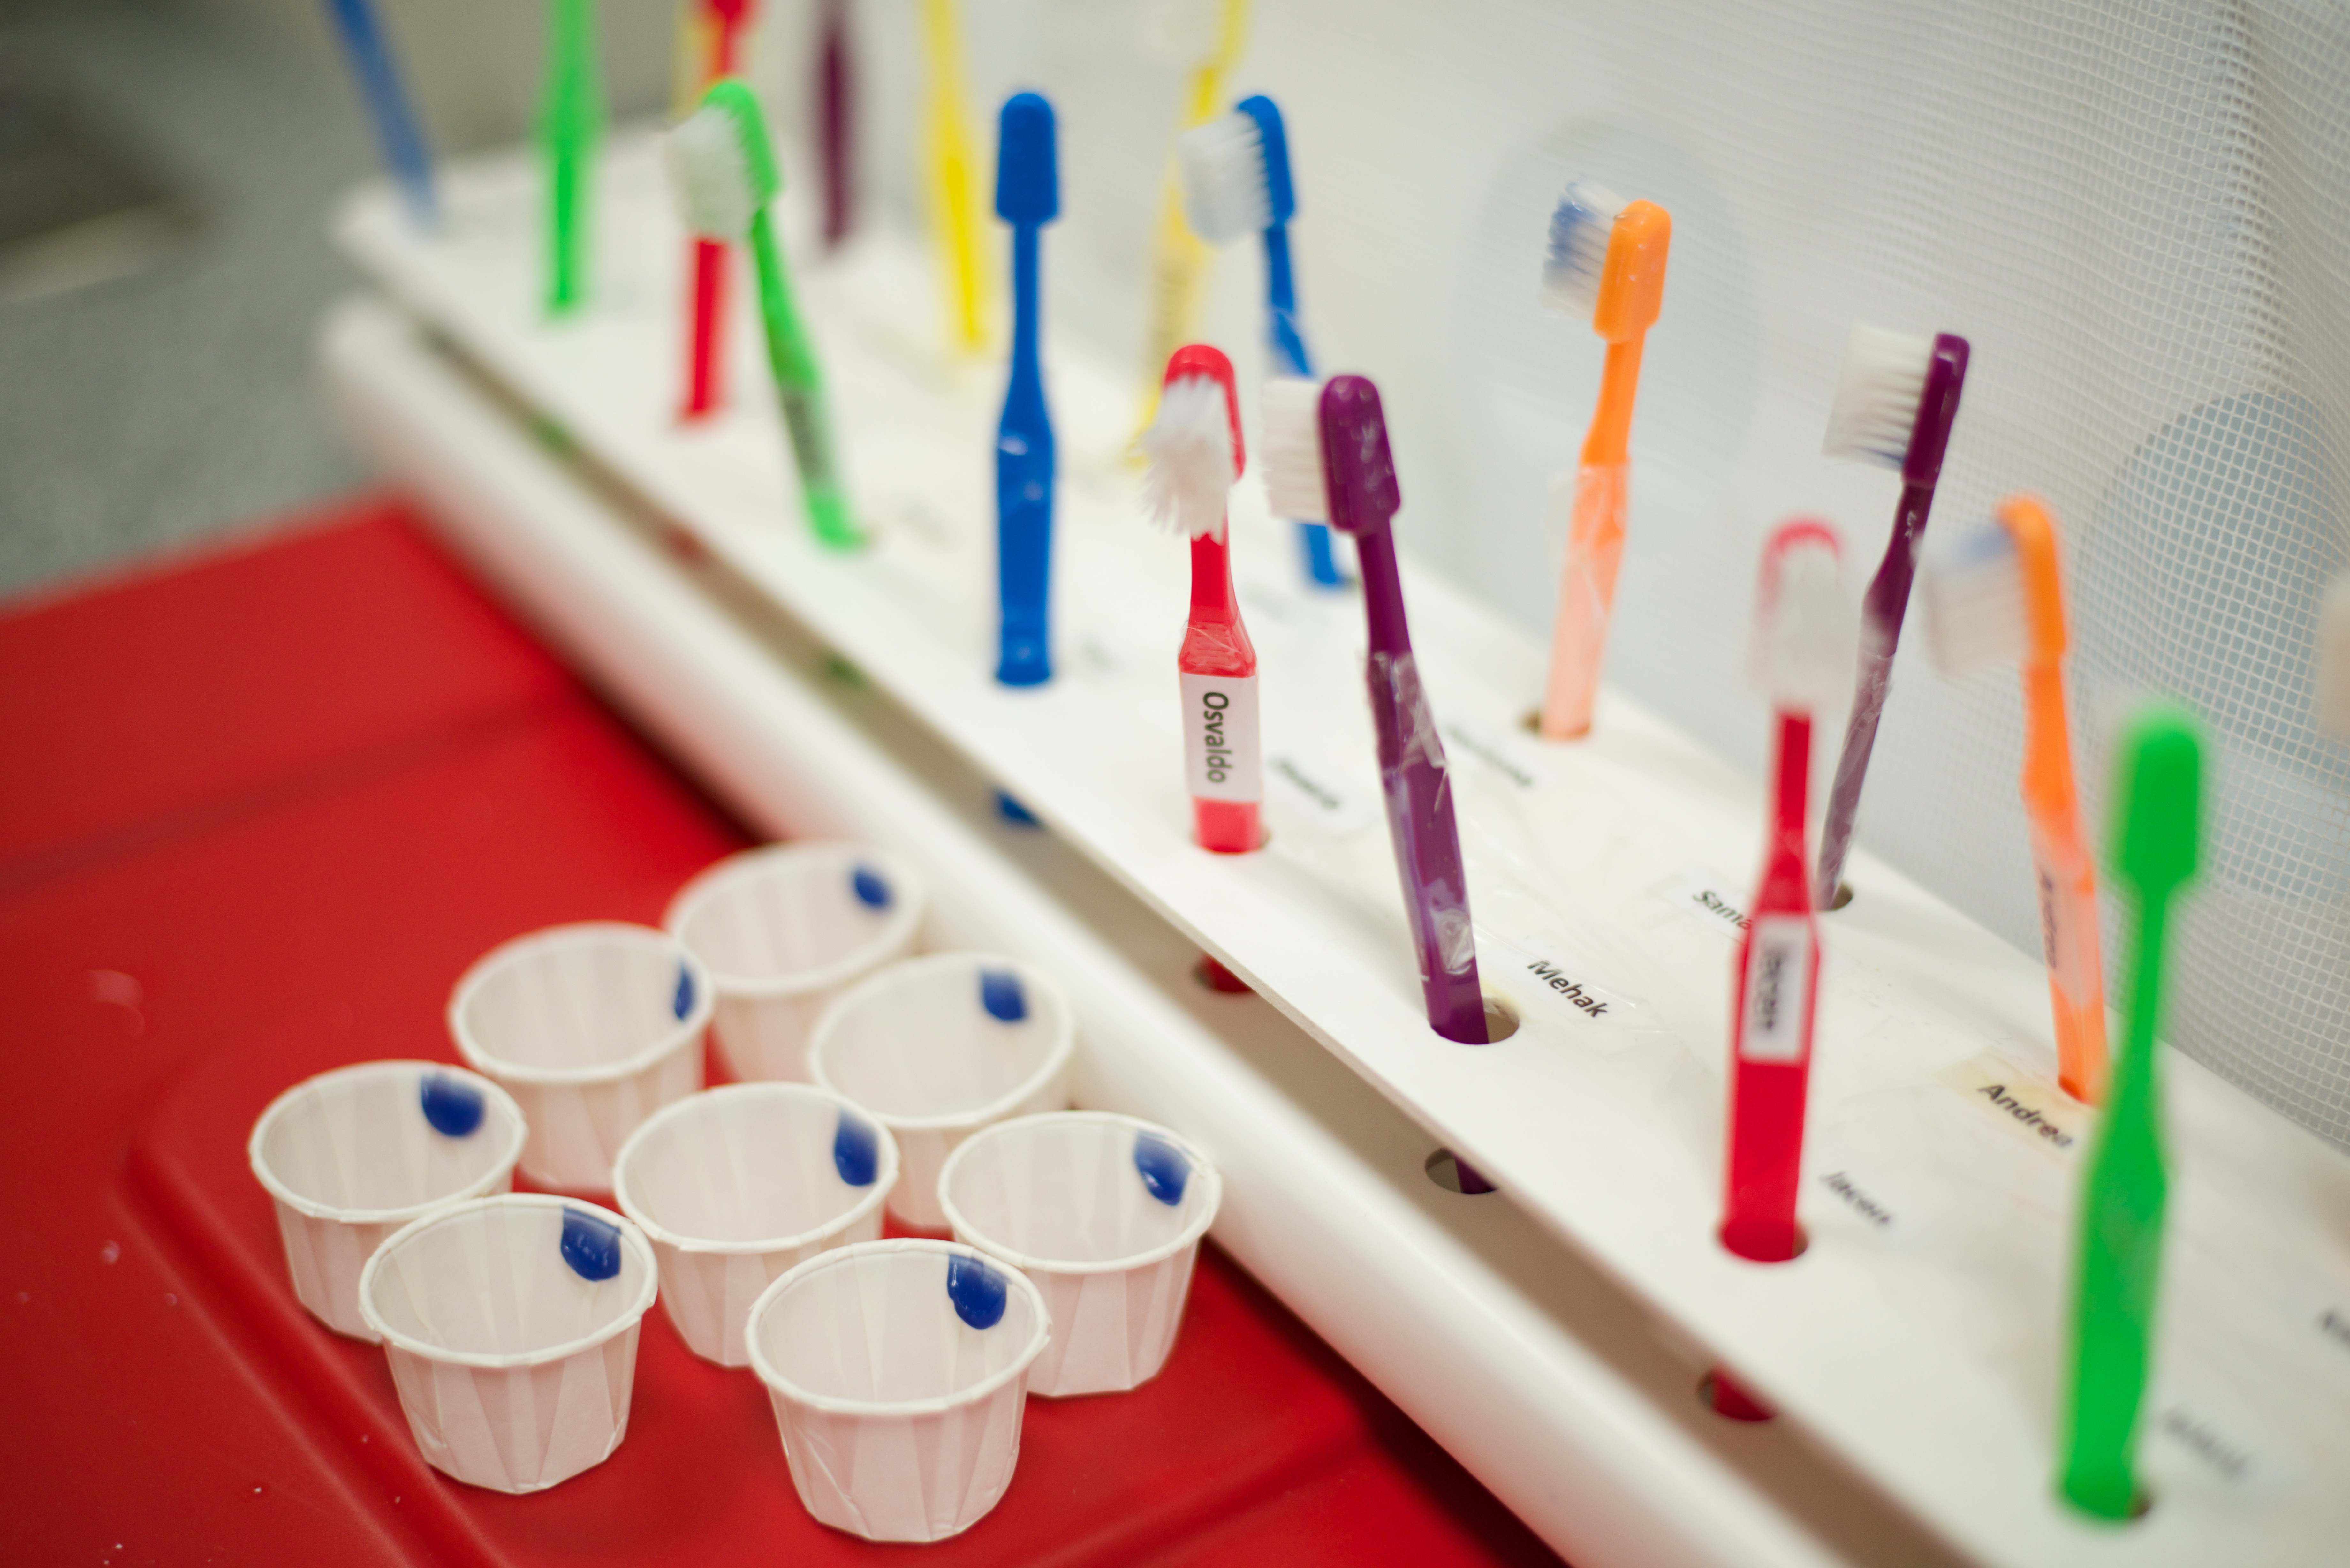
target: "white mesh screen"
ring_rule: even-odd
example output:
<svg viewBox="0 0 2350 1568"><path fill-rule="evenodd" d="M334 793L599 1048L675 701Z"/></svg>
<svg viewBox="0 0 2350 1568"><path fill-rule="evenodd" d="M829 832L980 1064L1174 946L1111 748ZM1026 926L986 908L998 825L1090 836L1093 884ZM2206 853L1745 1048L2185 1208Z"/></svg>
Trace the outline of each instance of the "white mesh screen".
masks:
<svg viewBox="0 0 2350 1568"><path fill-rule="evenodd" d="M1321 359L1380 379L1406 485L1405 539L1533 631L1548 627L1558 545L1544 528L1549 476L1572 465L1597 379L1597 339L1534 305L1544 219L1566 180L1583 174L1673 212L1673 265L1644 379L1611 679L1759 773L1764 723L1739 675L1761 535L1791 512L1827 515L1873 567L1894 507L1893 476L1816 455L1851 322L1968 335L1975 358L1929 539L1981 524L2002 494L2030 488L2050 500L2068 537L2076 747L2093 831L2102 823L2110 719L2140 691L2174 690L2208 714L2220 750L2207 879L2184 922L2168 1031L2180 1046L2334 1141L2350 1145L2350 878L2344 873L2350 753L2311 731L2309 670L2321 585L2345 563L2344 433L2350 400L2350 16L2337 5L2094 3L1654 4L1263 0L1232 95L1267 90L1284 105L1298 171L1303 311ZM1179 84L1140 47L1139 0L971 0L975 108L986 115L1015 82L1053 92L1061 110L1067 219L1048 241L1054 329L1133 356L1141 341L1143 251ZM2038 930L2016 783L2021 709L2012 674L1951 686L1931 672L1912 618L1860 821L1860 841L2031 951ZM868 40L869 186L911 221L912 5L883 0L859 12ZM1221 265L1208 332L1253 369L1259 264L1244 248ZM803 13L777 5L767 67L776 91L796 102Z"/></svg>

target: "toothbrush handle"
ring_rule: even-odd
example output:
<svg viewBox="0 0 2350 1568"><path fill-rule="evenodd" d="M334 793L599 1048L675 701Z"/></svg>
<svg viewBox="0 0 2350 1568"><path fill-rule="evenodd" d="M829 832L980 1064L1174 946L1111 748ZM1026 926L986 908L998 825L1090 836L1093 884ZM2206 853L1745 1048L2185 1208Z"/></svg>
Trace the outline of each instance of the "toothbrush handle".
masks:
<svg viewBox="0 0 2350 1568"><path fill-rule="evenodd" d="M754 219L750 239L762 299L762 309L771 367L812 527L822 544L835 549L855 548L863 537L848 511L837 465L828 411L818 366L797 315L770 216L763 208Z"/></svg>
<svg viewBox="0 0 2350 1568"><path fill-rule="evenodd" d="M422 227L438 222L438 206L430 153L369 0L329 0L329 6L372 115L382 155L400 185L414 220Z"/></svg>
<svg viewBox="0 0 2350 1568"><path fill-rule="evenodd" d="M824 201L824 239L827 249L837 247L847 236L851 226L854 175L851 150L852 123L851 86L845 0L825 0L822 12L818 69L819 135Z"/></svg>
<svg viewBox="0 0 2350 1568"><path fill-rule="evenodd" d="M1378 527L1358 538L1369 628L1367 680L1378 744L1382 786L1409 919L1412 927L1429 1020L1436 1033L1458 1043L1482 1044L1489 1041L1463 865L1444 751L1409 640L1391 534Z"/></svg>
<svg viewBox="0 0 2350 1568"><path fill-rule="evenodd" d="M980 254L976 237L971 159L962 102L961 56L955 25L954 0L922 0L923 30L931 78L930 150L936 188L933 196L947 256L950 305L957 342L965 349L977 348L983 341L980 299Z"/></svg>
<svg viewBox="0 0 2350 1568"><path fill-rule="evenodd" d="M1563 740L1583 735L1590 727L1624 541L1628 472L1627 464L1585 464L1577 472L1540 729L1545 739Z"/></svg>
<svg viewBox="0 0 2350 1568"><path fill-rule="evenodd" d="M1001 629L998 681L1014 686L1037 685L1051 679L1049 614L1050 558L1055 483L1055 445L1042 378L1039 348L1039 231L1033 223L1014 226L1014 325L1011 374L997 443L997 493Z"/></svg>
<svg viewBox="0 0 2350 1568"><path fill-rule="evenodd" d="M1857 807L1886 699L1903 621L1915 575L1918 548L1935 494L1932 483L1907 483L1885 556L1866 593L1863 608L1863 639L1853 704L1825 820L1814 894L1817 909L1834 909L1852 836Z"/></svg>
<svg viewBox="0 0 2350 1568"><path fill-rule="evenodd" d="M2063 1491L2076 1506L2099 1518L2126 1519L2136 1505L2135 1456L2149 1362L2167 1203L2167 1174L2160 1135L2154 1033L2167 925L2167 897L2148 896L2144 901L2127 1045L2115 1066L2108 1099L2085 1176Z"/></svg>
<svg viewBox="0 0 2350 1568"><path fill-rule="evenodd" d="M1263 232L1267 290L1268 337L1274 360L1287 375L1312 378L1312 362L1298 320L1286 225L1275 223ZM1338 565L1330 529L1319 522L1301 522L1296 524L1308 579L1319 587L1341 587L1347 580Z"/></svg>
<svg viewBox="0 0 2350 1568"><path fill-rule="evenodd" d="M691 421L715 410L720 400L720 359L721 325L724 312L727 247L723 243L698 237L693 243L693 286L691 326L689 379L684 417Z"/></svg>
<svg viewBox="0 0 2350 1568"><path fill-rule="evenodd" d="M1820 955L1816 924L1810 909L1803 843L1812 729L1809 716L1783 711L1779 715L1776 803L1773 844L1749 928L1742 940L1733 1030L1733 1068L1722 1242L1734 1254L1756 1262L1784 1262L1795 1256L1801 1244L1796 1217Z"/></svg>

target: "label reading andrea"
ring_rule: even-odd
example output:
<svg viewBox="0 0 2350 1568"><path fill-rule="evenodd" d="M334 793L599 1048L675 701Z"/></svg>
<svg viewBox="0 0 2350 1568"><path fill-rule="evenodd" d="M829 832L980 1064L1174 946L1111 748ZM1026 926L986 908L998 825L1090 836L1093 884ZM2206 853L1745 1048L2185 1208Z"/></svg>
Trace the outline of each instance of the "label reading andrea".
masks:
<svg viewBox="0 0 2350 1568"><path fill-rule="evenodd" d="M1186 722L1186 761L1190 793L1198 799L1254 803L1262 798L1262 779L1258 736L1257 678L1198 675L1186 672L1180 677Z"/></svg>
<svg viewBox="0 0 2350 1568"><path fill-rule="evenodd" d="M1794 1063L1803 1057L1806 998L1811 977L1812 938L1808 922L1795 916L1768 915L1755 919L1752 928L1752 950L1743 1010L1740 1056L1747 1062Z"/></svg>

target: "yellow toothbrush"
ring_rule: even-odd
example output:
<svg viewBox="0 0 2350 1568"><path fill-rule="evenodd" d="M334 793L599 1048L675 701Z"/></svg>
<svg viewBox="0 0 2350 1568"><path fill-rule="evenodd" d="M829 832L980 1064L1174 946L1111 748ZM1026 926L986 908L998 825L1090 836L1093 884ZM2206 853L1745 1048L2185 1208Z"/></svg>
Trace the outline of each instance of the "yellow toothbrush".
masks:
<svg viewBox="0 0 2350 1568"><path fill-rule="evenodd" d="M932 177L930 196L934 225L945 254L949 317L957 348L972 352L984 346L982 260L977 240L971 149L965 123L962 91L963 69L953 0L922 0L922 23L931 74L929 140Z"/></svg>

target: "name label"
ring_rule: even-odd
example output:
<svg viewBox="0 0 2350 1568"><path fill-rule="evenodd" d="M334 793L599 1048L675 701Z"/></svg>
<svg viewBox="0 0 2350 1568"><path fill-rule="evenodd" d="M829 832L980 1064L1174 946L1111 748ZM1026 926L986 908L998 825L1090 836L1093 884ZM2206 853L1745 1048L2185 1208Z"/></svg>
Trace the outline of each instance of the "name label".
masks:
<svg viewBox="0 0 2350 1568"><path fill-rule="evenodd" d="M1186 672L1180 676L1186 726L1186 762L1190 793L1196 798L1236 802L1258 802L1263 796L1263 780L1259 744L1257 678L1198 675Z"/></svg>
<svg viewBox="0 0 2350 1568"><path fill-rule="evenodd" d="M1461 751L1476 759L1519 788L1529 791L1538 786L1541 780L1529 767L1512 758L1502 744L1481 736L1458 724L1447 724L1441 727L1444 736Z"/></svg>
<svg viewBox="0 0 2350 1568"><path fill-rule="evenodd" d="M1802 1060L1807 1043L1814 949L1809 921L1798 916L1771 915L1752 921L1738 1055L1748 1062L1786 1064Z"/></svg>
<svg viewBox="0 0 2350 1568"><path fill-rule="evenodd" d="M1861 1189L1846 1171L1840 1169L1825 1174L1819 1179L1822 1185L1837 1197L1855 1213L1871 1225L1880 1230L1891 1229L1896 1219L1890 1209Z"/></svg>
<svg viewBox="0 0 2350 1568"><path fill-rule="evenodd" d="M2086 1129L2088 1111L2054 1085L2037 1082L1995 1056L1984 1055L1961 1064L1941 1075L1943 1082L2017 1133L2059 1158L2070 1158L2079 1151Z"/></svg>
<svg viewBox="0 0 2350 1568"><path fill-rule="evenodd" d="M1731 895L1729 882L1699 869L1686 868L1657 891L1667 902L1711 926L1732 940L1742 940L1751 924L1743 895Z"/></svg>

